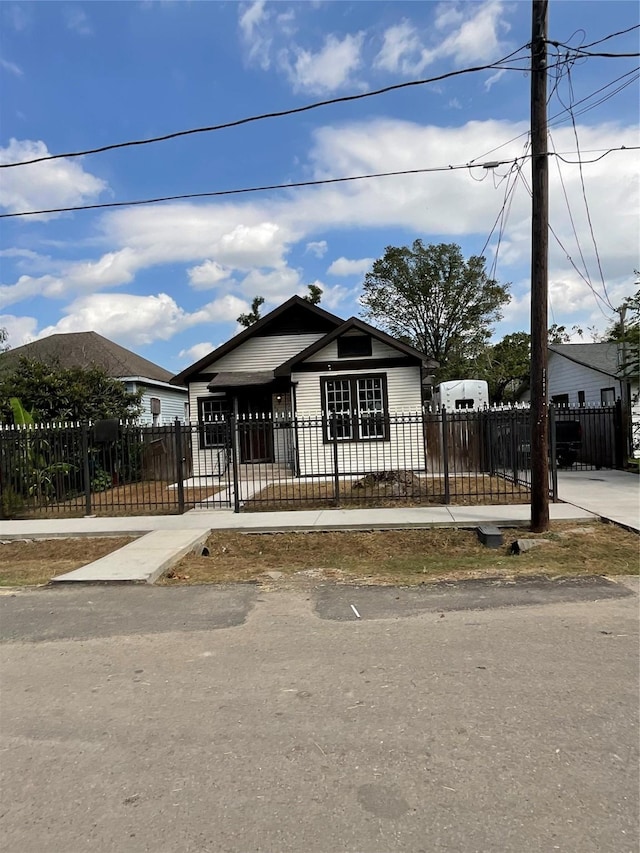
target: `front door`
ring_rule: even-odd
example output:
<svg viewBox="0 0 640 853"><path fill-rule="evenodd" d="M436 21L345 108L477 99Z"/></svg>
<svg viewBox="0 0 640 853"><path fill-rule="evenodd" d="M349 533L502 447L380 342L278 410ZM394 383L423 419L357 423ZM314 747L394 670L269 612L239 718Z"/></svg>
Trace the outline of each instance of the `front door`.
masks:
<svg viewBox="0 0 640 853"><path fill-rule="evenodd" d="M273 430L271 418L272 412L272 400L271 391L258 391L238 395L238 410L239 414L238 425L241 463L273 462Z"/></svg>

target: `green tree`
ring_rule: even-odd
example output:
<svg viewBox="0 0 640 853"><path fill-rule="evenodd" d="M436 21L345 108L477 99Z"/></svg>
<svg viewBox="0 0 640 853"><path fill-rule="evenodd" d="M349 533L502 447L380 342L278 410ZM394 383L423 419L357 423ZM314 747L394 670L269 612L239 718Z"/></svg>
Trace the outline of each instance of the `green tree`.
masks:
<svg viewBox="0 0 640 853"><path fill-rule="evenodd" d="M577 325L573 325L569 331L565 325L559 325L555 323L548 329L548 344L555 345L569 343L571 339L571 335L575 334L582 338L583 336L583 329Z"/></svg>
<svg viewBox="0 0 640 853"><path fill-rule="evenodd" d="M473 256L466 260L457 244L432 244L425 246L421 240L416 240L411 247L387 247L384 256L374 262L372 269L365 277L361 301L365 318L400 339L410 343L441 365L437 381L455 376L466 362L480 356L490 337L492 324L502 317L501 309L509 300L509 285L502 285L487 276L484 257Z"/></svg>
<svg viewBox="0 0 640 853"><path fill-rule="evenodd" d="M318 305L321 301L323 293L323 289L318 286L314 284L308 284L307 287L309 292L303 299L314 305Z"/></svg>
<svg viewBox="0 0 640 853"><path fill-rule="evenodd" d="M23 409L30 413L35 421L59 421L96 420L106 418L116 418L124 420L136 417L140 411L140 393L129 392L120 380L109 377L102 368L62 368L55 364L47 364L22 357L17 365L2 373L0 381L0 416L4 422L13 422L12 398L19 400ZM3 356L0 355L0 372L2 368Z"/></svg>
<svg viewBox="0 0 640 853"><path fill-rule="evenodd" d="M621 357L619 373L628 380L638 382L640 378L640 288L635 294L625 299L617 310L618 318L606 331L605 340L616 342L620 345Z"/></svg>
<svg viewBox="0 0 640 853"><path fill-rule="evenodd" d="M491 402L497 404L515 402L518 390L528 385L530 373L530 334L521 331L506 335L503 339L491 346L486 347L473 366L464 375L487 380Z"/></svg>
<svg viewBox="0 0 640 853"><path fill-rule="evenodd" d="M257 322L260 318L260 307L264 304L265 300L262 296L255 296L252 302L251 311L245 314L241 314L237 319L237 322L241 325L247 328Z"/></svg>
<svg viewBox="0 0 640 853"><path fill-rule="evenodd" d="M0 353L5 352L10 348L8 342L8 333L6 328L0 326Z"/></svg>

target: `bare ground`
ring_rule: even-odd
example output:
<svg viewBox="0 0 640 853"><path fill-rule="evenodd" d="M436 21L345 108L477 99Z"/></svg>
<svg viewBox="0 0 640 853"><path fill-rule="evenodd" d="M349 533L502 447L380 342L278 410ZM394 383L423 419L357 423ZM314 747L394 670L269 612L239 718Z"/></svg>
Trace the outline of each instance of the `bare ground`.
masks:
<svg viewBox="0 0 640 853"><path fill-rule="evenodd" d="M309 579L372 584L415 584L448 579L537 574L549 576L638 573L638 535L612 525L596 522L587 524L555 523L549 533L536 536L523 529L503 530L505 545L499 549L488 549L480 544L474 531L449 528L393 531L257 534L222 532L211 535L208 540L209 557L186 556L161 582L165 584L194 583L260 582L270 585L275 581L267 572L283 573L278 583ZM547 538L551 541L519 556L510 555L509 546L516 538Z"/></svg>
<svg viewBox="0 0 640 853"><path fill-rule="evenodd" d="M111 517L137 515L173 514L178 512L178 490L171 483L164 481L147 481L138 483L123 485L92 494L91 502L92 514ZM26 508L18 517L83 517L86 513L84 494L65 501L53 503L37 508ZM207 485L200 487L184 489L185 509L189 510L210 498L222 490L222 486Z"/></svg>
<svg viewBox="0 0 640 853"><path fill-rule="evenodd" d="M439 505L446 503L444 479L436 477L416 477L410 488L403 490L393 484L368 482L363 477L362 486L350 481L340 480L338 501L336 501L334 482L307 481L274 483L244 502L243 510L248 512L284 510L293 508L312 509L338 505L349 507L367 506L372 507ZM449 503L453 505L521 504L530 502L530 489L499 477L482 475L449 477L450 496Z"/></svg>
<svg viewBox="0 0 640 853"><path fill-rule="evenodd" d="M76 569L123 547L133 541L133 537L110 537L94 538L85 537L81 538L38 540L25 540L0 543L0 586L16 586L45 584L54 576Z"/></svg>

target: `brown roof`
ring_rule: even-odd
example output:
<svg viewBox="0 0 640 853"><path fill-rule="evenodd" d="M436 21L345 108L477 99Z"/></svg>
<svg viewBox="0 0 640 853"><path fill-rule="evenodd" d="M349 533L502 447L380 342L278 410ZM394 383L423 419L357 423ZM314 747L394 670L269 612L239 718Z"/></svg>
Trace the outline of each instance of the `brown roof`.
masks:
<svg viewBox="0 0 640 853"><path fill-rule="evenodd" d="M43 362L56 362L63 368L79 367L86 368L93 366L102 367L112 378L120 378L138 376L156 381L169 382L173 374L169 371L104 337L93 331L75 333L55 334L10 350L0 356L0 372L6 372L18 364L18 360L22 357Z"/></svg>

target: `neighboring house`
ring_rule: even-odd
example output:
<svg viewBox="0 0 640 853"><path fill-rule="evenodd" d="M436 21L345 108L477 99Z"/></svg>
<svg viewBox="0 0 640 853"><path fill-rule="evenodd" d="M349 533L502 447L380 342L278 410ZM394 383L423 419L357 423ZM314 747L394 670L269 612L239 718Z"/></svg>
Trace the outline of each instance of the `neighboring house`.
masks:
<svg viewBox="0 0 640 853"><path fill-rule="evenodd" d="M399 443L386 414L422 411L422 375L435 365L415 349L355 318L345 321L296 295L174 378L174 382L188 385L190 420L200 425L198 443L194 442L193 465L195 475L218 475L226 462L227 433L219 424L231 413L238 418L240 438L238 443L239 463L271 463L290 466L299 475L331 473L334 465L333 429L340 446L340 470L370 470L373 456L388 467L399 459ZM415 453L415 468L424 468L424 442L420 440Z"/></svg>
<svg viewBox="0 0 640 853"><path fill-rule="evenodd" d="M137 421L143 425L168 425L178 418L183 422L186 418L187 389L171 383L172 373L93 331L76 333L54 334L8 351L2 355L2 368L4 372L23 357L47 363L57 363L62 368L82 367L87 368L94 366L104 369L109 376L121 380L129 391L142 391L142 411Z"/></svg>
<svg viewBox="0 0 640 853"><path fill-rule="evenodd" d="M640 426L640 404L637 381L631 382L620 376L619 372L623 357L621 346L614 342L597 343L577 343L550 345L548 349L548 400L559 406L569 406L573 407L611 405L620 399L626 404L630 403L633 435L637 437ZM531 399L528 390L520 399ZM634 448L638 441L634 438Z"/></svg>

